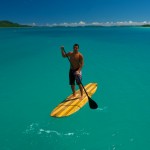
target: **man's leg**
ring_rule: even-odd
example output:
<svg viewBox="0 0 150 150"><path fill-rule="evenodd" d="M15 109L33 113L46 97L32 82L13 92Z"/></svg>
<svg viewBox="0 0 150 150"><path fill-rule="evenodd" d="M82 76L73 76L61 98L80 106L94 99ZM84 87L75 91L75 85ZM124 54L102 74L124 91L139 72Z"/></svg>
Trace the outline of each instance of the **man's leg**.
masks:
<svg viewBox="0 0 150 150"><path fill-rule="evenodd" d="M81 83L82 77L82 72L79 72L81 73L75 76L76 82L78 84L80 91L81 96L80 99L83 99L83 88Z"/></svg>
<svg viewBox="0 0 150 150"><path fill-rule="evenodd" d="M76 96L75 89L75 78L74 73L70 68L69 75L69 83L71 87L72 92L74 97Z"/></svg>
<svg viewBox="0 0 150 150"><path fill-rule="evenodd" d="M76 96L75 89L75 85L71 85L72 92L74 97Z"/></svg>
<svg viewBox="0 0 150 150"><path fill-rule="evenodd" d="M82 100L83 98L83 88L81 84L77 85L79 86L81 97Z"/></svg>

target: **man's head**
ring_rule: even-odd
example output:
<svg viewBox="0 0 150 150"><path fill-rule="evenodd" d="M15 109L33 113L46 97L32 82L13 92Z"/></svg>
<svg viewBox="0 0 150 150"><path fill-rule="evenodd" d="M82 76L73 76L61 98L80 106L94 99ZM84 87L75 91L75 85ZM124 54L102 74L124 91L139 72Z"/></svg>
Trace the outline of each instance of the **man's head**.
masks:
<svg viewBox="0 0 150 150"><path fill-rule="evenodd" d="M74 44L73 47L74 51L78 51L79 47L79 44Z"/></svg>

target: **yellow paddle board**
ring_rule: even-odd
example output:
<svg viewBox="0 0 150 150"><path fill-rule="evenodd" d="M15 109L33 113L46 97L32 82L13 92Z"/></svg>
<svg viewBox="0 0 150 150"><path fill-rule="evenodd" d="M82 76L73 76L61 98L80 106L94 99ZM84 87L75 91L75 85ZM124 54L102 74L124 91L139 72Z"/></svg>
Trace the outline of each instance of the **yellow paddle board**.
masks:
<svg viewBox="0 0 150 150"><path fill-rule="evenodd" d="M88 102L88 98L85 92L84 91L83 98L82 100L80 97L80 90L78 90L77 89L76 94L75 98L72 94L69 96L63 101L51 112L50 116L55 117L65 117L70 115L76 112L81 108ZM96 91L97 89L97 83L90 83L86 85L85 88L90 98Z"/></svg>

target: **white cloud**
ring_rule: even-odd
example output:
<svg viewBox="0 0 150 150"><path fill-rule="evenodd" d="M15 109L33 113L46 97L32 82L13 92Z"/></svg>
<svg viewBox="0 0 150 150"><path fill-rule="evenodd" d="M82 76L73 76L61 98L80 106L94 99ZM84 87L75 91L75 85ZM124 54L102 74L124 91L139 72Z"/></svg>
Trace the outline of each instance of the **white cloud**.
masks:
<svg viewBox="0 0 150 150"><path fill-rule="evenodd" d="M79 25L85 25L86 23L82 21L81 22L80 20Z"/></svg>
<svg viewBox="0 0 150 150"><path fill-rule="evenodd" d="M52 27L57 26L61 26L70 27L85 26L130 26L134 25L132 26L137 25L137 26L139 25L150 24L150 21L136 22L129 20L131 21L125 21L111 22L95 22L87 23L83 21L77 22L68 23L66 22L57 24L57 23L52 24L48 24L46 25Z"/></svg>
<svg viewBox="0 0 150 150"><path fill-rule="evenodd" d="M36 26L36 22L35 24L33 21L32 26Z"/></svg>

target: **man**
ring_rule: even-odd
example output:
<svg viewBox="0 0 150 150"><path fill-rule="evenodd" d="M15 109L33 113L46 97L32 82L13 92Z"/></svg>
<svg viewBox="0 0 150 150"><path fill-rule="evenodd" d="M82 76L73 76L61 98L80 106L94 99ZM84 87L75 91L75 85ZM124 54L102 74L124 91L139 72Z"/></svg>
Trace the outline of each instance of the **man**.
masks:
<svg viewBox="0 0 150 150"><path fill-rule="evenodd" d="M70 83L74 98L76 96L75 89L75 80L76 82L79 87L81 95L80 99L84 98L83 97L83 88L80 81L82 80L82 75L81 70L83 66L84 62L83 56L82 55L79 51L79 46L78 44L74 44L73 49L74 50L66 54L65 54L64 50L64 46L61 46L61 53L63 58L64 56L64 58L68 56L70 60L71 64L70 63L69 79L69 83Z"/></svg>

